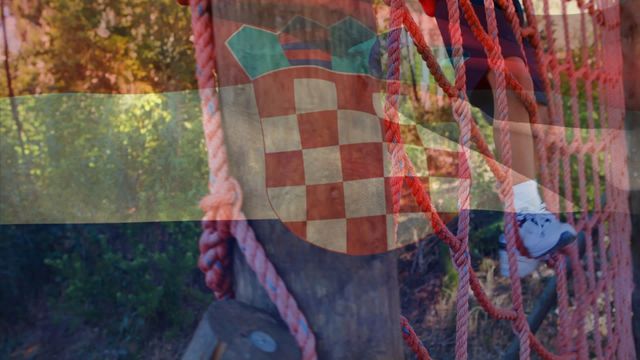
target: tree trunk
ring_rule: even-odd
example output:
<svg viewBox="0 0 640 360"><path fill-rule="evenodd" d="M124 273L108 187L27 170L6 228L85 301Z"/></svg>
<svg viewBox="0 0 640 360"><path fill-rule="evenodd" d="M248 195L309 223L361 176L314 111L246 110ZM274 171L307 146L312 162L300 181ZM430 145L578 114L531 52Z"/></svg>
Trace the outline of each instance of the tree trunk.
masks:
<svg viewBox="0 0 640 360"><path fill-rule="evenodd" d="M403 359L403 348L400 327L400 308L396 261L396 255L392 253L370 256L352 256L330 252L298 239L278 221L252 221L251 225L270 259L274 264L308 320L316 336L319 359ZM254 273L246 264L239 250L234 248L234 286L237 299L277 316L277 311L258 282Z"/></svg>
<svg viewBox="0 0 640 360"><path fill-rule="evenodd" d="M342 81L341 86L334 85L336 103L331 95L317 94L316 102L327 101L318 108L301 110L318 112L322 106L334 106L333 110L338 111L338 104L357 96L360 106L366 101L372 106L364 106L374 116L373 86L362 89L369 83L359 78L356 71L326 68L327 56L341 54L346 50L341 47L355 45L344 41L343 37L354 36L353 42L377 32L373 8L361 0L309 1L244 0L212 2L216 55L217 76L221 98L220 104L225 130L225 139L231 172L243 188L243 209L258 240L307 319L316 337L319 359L402 359L404 355L400 323L400 307L396 255L392 253L370 256L351 256L325 250L297 237L276 216L272 205L267 197L265 155L261 119L298 115L297 100L315 96L314 88L300 94L294 93L295 83L286 77L275 79L279 73L293 67L306 74L287 72L293 79L306 78L321 79L327 83ZM279 314L235 244L233 255L234 289L236 299L278 318ZM273 39L274 34L291 43L291 52L285 52ZM282 57L270 56L269 47L259 41L274 41L277 53L282 50ZM231 36L239 33L241 26L244 31L257 39ZM256 55L250 50L261 45L264 52ZM353 101L345 109L357 110ZM342 22L350 17L358 22ZM298 61L311 66L297 66ZM304 51L296 52L301 45ZM293 57L286 59L284 53Z"/></svg>
<svg viewBox="0 0 640 360"><path fill-rule="evenodd" d="M26 155L23 137L23 128L18 111L14 92L12 84L12 80L10 68L9 50L7 30L5 11L5 4L4 0L0 0L0 15L2 27L4 47L3 47L5 60L4 63L8 94L12 113L12 117L15 123L17 131L19 144L23 161Z"/></svg>

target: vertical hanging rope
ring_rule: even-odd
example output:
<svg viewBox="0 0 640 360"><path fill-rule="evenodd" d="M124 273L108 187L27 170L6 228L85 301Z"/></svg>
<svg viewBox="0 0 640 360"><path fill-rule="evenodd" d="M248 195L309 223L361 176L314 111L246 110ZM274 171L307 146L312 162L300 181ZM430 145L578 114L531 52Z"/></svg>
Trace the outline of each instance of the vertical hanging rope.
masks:
<svg viewBox="0 0 640 360"><path fill-rule="evenodd" d="M517 315L514 328L520 340L520 359L530 359L529 330L528 323L525 316L520 279L518 273L516 244L518 235L518 228L516 224L512 177L508 175L500 185L500 191L505 202L504 230L507 241L507 249L513 306ZM511 168L511 142L509 128L508 110L505 75L505 63L498 38L498 31L493 0L485 0L485 5L488 29L495 46L488 55L489 65L495 75L495 83L496 119L500 132L500 137L498 142L502 156L502 161L507 168Z"/></svg>
<svg viewBox="0 0 640 360"><path fill-rule="evenodd" d="M452 100L453 115L460 127L458 172L461 183L458 189L459 206L458 229L458 239L462 244L460 248L451 255L459 275L456 303L456 360L467 360L467 354L469 311L469 272L470 260L468 250L470 195L471 180L465 181L461 179L471 179L469 167L470 150L471 124L474 120L471 115L470 106L466 99L466 71L464 61L458 3L458 0L447 0L447 4L449 20L449 30L451 35L453 63L455 74L455 87L457 94Z"/></svg>
<svg viewBox="0 0 640 360"><path fill-rule="evenodd" d="M404 160L401 155L404 151L402 144L402 140L398 128L399 119L398 112L400 93L400 75L402 22L403 16L401 9L402 2L398 0L391 0L389 43L388 52L387 91L385 105L385 122L389 127L393 127L396 131L388 132L387 142L392 162L390 186L391 185L394 226L394 237L397 237L398 223L398 215L400 207L400 201L404 176L406 172L404 165ZM393 242L397 242L396 238Z"/></svg>
<svg viewBox="0 0 640 360"><path fill-rule="evenodd" d="M196 52L197 74L210 173L209 184L210 194L205 197L200 204L205 214L203 221L203 234L200 240L200 268L206 275L206 282L218 298L232 297L230 281L226 271L229 265L227 240L231 235L235 238L249 266L256 274L258 280L276 306L281 317L298 343L304 360L317 360L315 337L293 297L269 260L241 210L242 202L242 191L237 181L230 176L223 136L221 115L215 77L215 48L210 0L191 0L192 27Z"/></svg>

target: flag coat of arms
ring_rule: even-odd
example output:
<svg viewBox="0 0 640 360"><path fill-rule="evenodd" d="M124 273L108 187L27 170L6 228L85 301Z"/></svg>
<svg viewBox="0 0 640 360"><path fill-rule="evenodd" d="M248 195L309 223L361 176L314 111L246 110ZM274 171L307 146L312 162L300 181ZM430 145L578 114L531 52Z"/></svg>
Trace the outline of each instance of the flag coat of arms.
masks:
<svg viewBox="0 0 640 360"><path fill-rule="evenodd" d="M213 2L213 8L218 78L225 135L232 172L242 185L244 193L244 210L249 219L271 219L282 222L301 239L332 251L361 255L385 252L419 239L432 231L407 188L402 196L400 213L402 221L397 239L394 235L392 200L390 189L390 159L384 141L384 80L381 45L384 34L377 30L372 4L363 1L339 0L335 1L307 1ZM455 166L439 166L443 161L451 164L457 161L457 146L410 122L404 122L405 149L411 156L426 189L434 189L433 178L449 179L448 186L435 186L449 189L449 197L454 196L457 183ZM442 207L454 213L455 204ZM430 143L443 145L426 147Z"/></svg>

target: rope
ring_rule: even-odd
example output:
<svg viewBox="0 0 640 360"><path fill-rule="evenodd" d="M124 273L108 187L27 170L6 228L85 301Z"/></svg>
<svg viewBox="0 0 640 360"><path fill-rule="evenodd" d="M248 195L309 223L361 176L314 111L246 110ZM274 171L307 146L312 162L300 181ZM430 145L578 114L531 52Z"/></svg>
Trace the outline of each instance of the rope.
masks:
<svg viewBox="0 0 640 360"><path fill-rule="evenodd" d="M210 173L209 182L209 194L199 204L205 213L203 221L203 233L200 240L200 250L199 267L205 274L206 282L218 299L233 296L229 279L226 275L229 266L228 251L228 238L234 237L248 265L256 274L258 280L276 306L281 317L288 327L300 348L304 360L317 360L316 341L306 319L300 310L295 300L269 260L241 210L242 202L242 191L237 181L230 176L222 129L222 122L215 79L215 58L212 17L209 0L191 0L190 5L195 46L197 67L196 72L200 95L204 129Z"/></svg>
<svg viewBox="0 0 640 360"><path fill-rule="evenodd" d="M430 360L431 358L427 349L423 345L419 339L417 335L413 329L410 325L408 320L403 316L401 316L401 329L403 338L408 347L412 350L418 359L419 360Z"/></svg>
<svg viewBox="0 0 640 360"><path fill-rule="evenodd" d="M598 358L609 358L617 351L627 354L633 352L633 344L625 346L619 333L628 332L628 321L618 314L613 321L610 293L615 293L614 301L616 308L629 310L629 305L623 305L624 287L611 288L613 266L606 254L620 248L624 238L624 233L612 231L617 241L608 248L604 240L606 229L603 224L607 217L598 196L595 207L597 213L588 220L587 211L585 156L590 155L593 169L599 169L599 160L589 152L610 150L615 139L603 137L598 145L595 133L592 81L598 81L600 89L619 84L619 68L613 71L593 70L589 66L584 12L581 13L582 43L581 52L583 67L577 70L570 55L566 57L566 63L560 65L554 50L555 44L547 0L544 4L548 48L546 57L543 52L531 1L524 0L528 28L522 29L512 2L508 0L498 0L523 50L522 36L528 37L534 49L539 68L533 70L543 74L551 73L553 83L545 76L541 76L544 90L551 101L548 111L553 124L560 126L560 131L544 135L539 127L533 126L535 145L540 158L540 174L545 187L544 196L554 209L558 210L560 162L564 169L571 169L570 157L577 153L579 194L583 218L578 223L570 216L569 223L588 234L586 252L587 271L582 267L576 244L569 247L568 252L577 294L593 294L588 301L579 301L575 309L571 309L565 257L555 254L550 261L556 271L559 308L559 327L558 347L562 354L558 355L549 352L530 331L525 316L520 280L517 274L517 250L526 255L526 249L519 238L514 216L512 183L508 171L511 161L511 148L508 134L506 90L512 90L524 104L533 125L537 124L538 109L535 101L506 69L499 42L493 0L485 0L488 31L484 30L469 0L447 0L454 67L456 71L455 84L451 84L444 75L411 14L402 0L391 0L392 28L396 32L399 13L404 14L403 24L438 85L451 98L454 117L460 126L461 164L459 171L464 171L467 166L469 134L499 182L501 199L505 202L505 224L513 306L512 310L495 308L483 290L474 271L464 265L468 264L466 206L461 206L459 229L454 242L449 232L438 227L438 215L428 214L435 232L450 248L460 279L456 304L457 313L456 334L456 359L466 359L468 292L469 285L482 307L494 318L513 321L514 329L520 341L520 359L528 359L532 348L542 359L586 359L589 355L584 316L590 308L595 317L599 314L596 295L604 293L605 301L604 311L607 324L608 343L606 349L602 347L602 335L596 330L594 347ZM464 68L461 64L461 44L458 8L460 8L476 39L483 45L491 68L496 75L496 119L502 135L497 144L501 148L504 167L497 163L473 123L469 124L465 113ZM565 142L564 117L559 87L561 70L568 75L572 100L570 105L572 119L579 119L577 77L585 78L589 131L589 141L583 142L578 135L569 144ZM615 30L615 26L605 24L600 10L595 10L592 1L588 5L578 0L578 5L592 16L594 34ZM419 358L428 358L428 354L413 331L407 331L408 321L403 320L403 339ZM571 172L566 170L562 174L565 210L570 214L573 210L573 194ZM597 227L600 259L606 273L597 279L590 233ZM401 137L393 124L396 114L387 113L387 141L401 142ZM571 54L567 23L566 5L563 1L563 22L567 52ZM459 190L460 204L468 204L467 194L470 184L463 184ZM394 57L395 46L392 41L389 45L390 70L399 68ZM428 200L417 186L411 190L420 206ZM608 98L601 103L599 114L604 128L607 116L604 111ZM397 98L400 89L388 86L388 100ZM600 181L596 171L592 170L592 181L599 195ZM399 77L395 71L389 71L389 80L396 82ZM608 193L615 196L621 193L607 186ZM405 180L410 183L413 174L408 170ZM596 54L601 66L604 53ZM411 161L402 168L412 169ZM392 153L392 159L403 158ZM389 107L392 112L398 108L394 105ZM612 24L617 24L620 20L613 19ZM392 152L398 147L389 147Z"/></svg>
<svg viewBox="0 0 640 360"><path fill-rule="evenodd" d="M463 245L453 255L452 259L459 275L456 304L456 360L467 360L467 350L469 314L469 281L470 257L468 253L470 194L471 183L467 182L459 187L458 194L461 209L458 220L458 238ZM460 132L459 142L460 146L458 171L460 179L471 178L468 162L470 155L469 145L471 132L471 125L474 121L472 117L469 104L466 100L466 73L464 61L462 42L462 35L457 4L457 0L447 0L449 16L449 29L451 36L453 49L452 53L455 73L455 87L458 93L452 104L454 117L459 124Z"/></svg>
<svg viewBox="0 0 640 360"><path fill-rule="evenodd" d="M509 175L501 184L500 192L505 200L505 234L507 241L506 248L508 256L509 271L511 283L513 306L517 314L514 327L520 340L520 359L529 359L530 355L528 323L524 311L520 279L518 275L516 240L518 236L518 228L516 224L513 188L511 178ZM508 118L507 120L508 111L505 74L505 64L498 38L498 31L495 16L493 0L485 0L485 5L488 28L495 47L489 51L489 67L493 69L496 77L496 85L495 96L497 105L496 118L500 131L499 146L501 147L502 161L507 167L511 169L511 148Z"/></svg>

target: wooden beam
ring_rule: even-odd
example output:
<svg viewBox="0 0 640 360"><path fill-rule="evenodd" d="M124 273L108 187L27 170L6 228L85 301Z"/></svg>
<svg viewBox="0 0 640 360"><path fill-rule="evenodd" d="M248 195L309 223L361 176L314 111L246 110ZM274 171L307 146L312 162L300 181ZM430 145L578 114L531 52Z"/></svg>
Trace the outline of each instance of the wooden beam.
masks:
<svg viewBox="0 0 640 360"><path fill-rule="evenodd" d="M553 276L549 278L549 279L543 291L527 319L531 332L536 333L548 313L556 306L557 300L556 288L557 282L557 278ZM510 344L505 353L503 360L515 360L518 358L519 348L519 341L516 337Z"/></svg>

